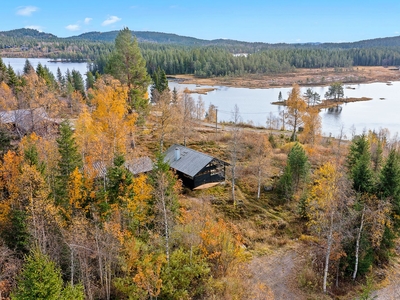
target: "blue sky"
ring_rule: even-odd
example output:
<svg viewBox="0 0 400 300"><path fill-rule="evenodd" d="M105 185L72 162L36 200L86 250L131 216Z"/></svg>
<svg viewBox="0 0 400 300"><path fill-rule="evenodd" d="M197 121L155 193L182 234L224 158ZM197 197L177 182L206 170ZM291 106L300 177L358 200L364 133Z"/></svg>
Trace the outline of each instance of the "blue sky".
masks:
<svg viewBox="0 0 400 300"><path fill-rule="evenodd" d="M253 42L284 43L309 42L348 42L374 38L400 35L400 1L384 0L379 1L339 0L324 1L306 0L246 0L238 1L204 0L200 1L182 0L129 0L110 1L100 0L28 1L20 1L3 1L0 12L0 31L22 28L33 28L62 37L72 36L91 31L99 31L104 32L128 27L132 30L164 32L210 40L222 38Z"/></svg>

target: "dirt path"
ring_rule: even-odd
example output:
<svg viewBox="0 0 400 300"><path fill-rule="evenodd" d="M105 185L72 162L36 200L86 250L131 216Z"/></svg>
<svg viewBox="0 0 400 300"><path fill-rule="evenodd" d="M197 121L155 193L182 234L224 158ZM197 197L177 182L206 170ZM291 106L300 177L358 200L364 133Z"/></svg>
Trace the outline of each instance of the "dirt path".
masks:
<svg viewBox="0 0 400 300"><path fill-rule="evenodd" d="M264 299L284 300L291 299L301 300L307 298L297 286L297 277L304 259L300 254L298 249L288 249L286 250L281 250L271 255L267 255L256 257L250 262L248 267L251 274L251 283L253 286L253 300Z"/></svg>
<svg viewBox="0 0 400 300"><path fill-rule="evenodd" d="M383 288L376 291L372 293L372 296L377 298L372 298L370 299L383 300L396 300L400 299L400 259L398 256L396 259L390 267L388 271L388 285Z"/></svg>

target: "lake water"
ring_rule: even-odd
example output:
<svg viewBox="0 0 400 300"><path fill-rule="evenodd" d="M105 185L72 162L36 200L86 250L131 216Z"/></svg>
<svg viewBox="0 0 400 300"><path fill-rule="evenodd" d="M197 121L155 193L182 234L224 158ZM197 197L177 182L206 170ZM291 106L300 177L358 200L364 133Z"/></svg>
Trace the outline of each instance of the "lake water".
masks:
<svg viewBox="0 0 400 300"><path fill-rule="evenodd" d="M40 62L43 66L46 65L52 73L56 76L58 67L64 76L68 68L70 71L74 70L79 71L84 78L86 78L87 67L87 63L81 63L59 62L50 62L51 59L47 58L29 58L30 62L35 69ZM25 64L26 58L1 58L6 65L10 64L13 68L16 73L23 73L23 69Z"/></svg>
<svg viewBox="0 0 400 300"><path fill-rule="evenodd" d="M343 126L345 134L350 137L353 132L360 133L365 129L378 130L386 127L393 134L400 133L400 82L393 82L392 85L381 83L346 85L344 91L346 97L370 97L374 100L341 105L341 111L321 110L323 134L337 136ZM259 126L267 126L267 119L279 119L279 112L284 108L270 103L278 100L279 91L285 100L291 88L280 88L260 89L238 88L219 86L214 86L215 90L201 96L208 109L210 103L218 107L218 121L230 121L233 108L237 103L243 121L252 123ZM51 62L47 59L28 59L35 68L39 62L47 66L55 75L58 67L62 73L74 69L84 75L87 70L87 63L73 63ZM25 58L2 58L6 65L10 64L16 72L22 72L25 62ZM185 84L170 81L169 86L171 90L175 87L182 92L186 88L193 90L200 87L195 85ZM329 87L310 87L323 98ZM198 100L199 94L192 94L193 99ZM307 88L301 88L303 94ZM202 88L211 86L200 86Z"/></svg>
<svg viewBox="0 0 400 300"><path fill-rule="evenodd" d="M364 130L378 130L382 128L388 128L391 134L400 133L400 82L393 82L391 86L384 83L378 83L349 85L345 85L344 95L349 98L354 97L358 98L363 97L368 97L373 99L369 101L355 102L342 105L339 111L325 109L320 112L322 119L322 131L325 136L336 136L340 133L342 126L348 138L354 133L360 134ZM215 86L216 90L201 96L207 107L211 103L218 107L218 120L231 121L233 109L236 103L239 108L241 116L244 122L250 121L255 125L267 126L267 119L272 117L279 119L279 112L284 108L270 103L278 100L279 91L286 100L291 88L252 89L246 88L238 88L219 86ZM192 90L198 88L194 85L181 84L176 82L169 82L172 90L175 86L178 90L182 90L186 87ZM315 92L319 93L322 100L329 87L310 87ZM308 87L302 87L300 92L305 93ZM192 97L197 101L198 95L192 93Z"/></svg>

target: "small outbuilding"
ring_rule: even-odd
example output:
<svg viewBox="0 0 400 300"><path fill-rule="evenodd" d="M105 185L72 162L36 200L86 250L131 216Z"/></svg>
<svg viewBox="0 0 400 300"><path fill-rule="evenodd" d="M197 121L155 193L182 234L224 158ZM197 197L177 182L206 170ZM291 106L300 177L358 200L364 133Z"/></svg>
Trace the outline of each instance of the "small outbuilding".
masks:
<svg viewBox="0 0 400 300"><path fill-rule="evenodd" d="M221 182L225 180L225 167L230 164L206 154L197 151L177 144L174 144L166 151L164 161L169 163L170 167L175 170L177 174L182 181L184 186L193 189L208 183Z"/></svg>

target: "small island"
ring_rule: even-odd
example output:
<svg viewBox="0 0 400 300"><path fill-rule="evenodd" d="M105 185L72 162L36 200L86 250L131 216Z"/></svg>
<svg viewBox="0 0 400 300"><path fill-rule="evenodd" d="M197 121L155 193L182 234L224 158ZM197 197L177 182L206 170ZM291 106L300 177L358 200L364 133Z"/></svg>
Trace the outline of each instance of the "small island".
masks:
<svg viewBox="0 0 400 300"><path fill-rule="evenodd" d="M329 108L341 105L347 103L355 102L368 101L373 99L368 97L355 98L351 97L353 98L347 98L341 99L337 101L329 99L323 100L320 102L313 105L312 106L320 109ZM282 100L284 101L276 101L271 103L271 104L278 105L286 106L286 100Z"/></svg>
<svg viewBox="0 0 400 300"><path fill-rule="evenodd" d="M335 82L330 85L328 90L325 94L325 100L321 100L321 96L310 88L308 88L306 92L302 97L307 104L307 107L314 107L320 109L327 108L336 107L345 103L355 102L366 101L372 100L372 98L366 97L354 98L356 97L347 98L344 97L344 93L343 84L340 82ZM287 100L283 100L281 93L280 93L277 101L270 104L280 105L287 106Z"/></svg>

